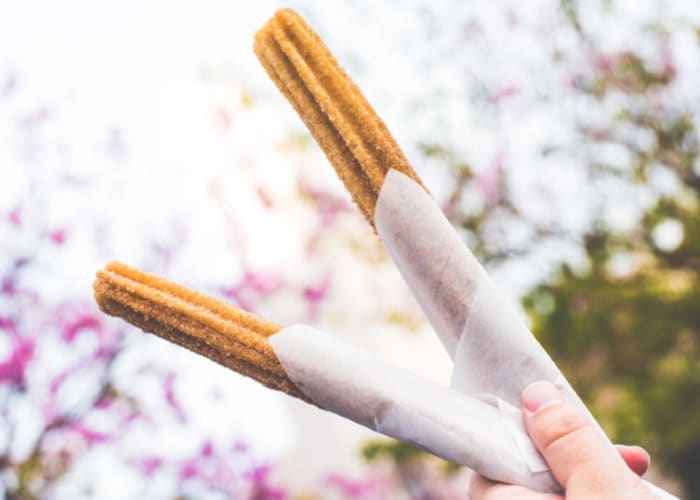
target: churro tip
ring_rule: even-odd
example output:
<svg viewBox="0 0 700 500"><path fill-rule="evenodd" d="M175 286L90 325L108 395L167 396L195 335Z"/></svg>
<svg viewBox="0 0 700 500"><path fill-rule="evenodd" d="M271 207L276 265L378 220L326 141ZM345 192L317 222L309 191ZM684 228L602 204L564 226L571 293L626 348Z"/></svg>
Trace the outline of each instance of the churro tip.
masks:
<svg viewBox="0 0 700 500"><path fill-rule="evenodd" d="M393 168L403 173L425 188L385 125L318 35L299 14L290 9L279 9L255 35L254 50L271 79L297 112L325 154L368 222L374 228L374 212L378 196L388 171Z"/></svg>
<svg viewBox="0 0 700 500"><path fill-rule="evenodd" d="M274 36L274 32L277 28L276 26L278 22L283 22L287 25L290 21L301 19L299 15L293 10L289 8L281 8L276 11L273 16L269 18L261 28L257 30L254 36L254 49L257 50L261 45Z"/></svg>

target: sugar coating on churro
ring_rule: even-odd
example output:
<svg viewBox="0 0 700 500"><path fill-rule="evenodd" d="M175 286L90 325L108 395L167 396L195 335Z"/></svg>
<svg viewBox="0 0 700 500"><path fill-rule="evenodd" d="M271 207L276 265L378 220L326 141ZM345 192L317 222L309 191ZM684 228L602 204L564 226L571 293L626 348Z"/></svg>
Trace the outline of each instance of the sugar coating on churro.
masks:
<svg viewBox="0 0 700 500"><path fill-rule="evenodd" d="M293 106L323 150L368 222L374 227L374 211L377 198L387 172L393 167L423 185L385 125L319 37L295 11L281 8L255 35L254 49L259 59L273 81Z"/></svg>
<svg viewBox="0 0 700 500"><path fill-rule="evenodd" d="M288 377L268 341L269 336L279 331L281 327L216 299L193 291L169 281L113 261L98 272L94 287L95 298L101 310L113 316L117 316L142 329L178 344L258 381L271 388L279 390L308 402L307 398Z"/></svg>

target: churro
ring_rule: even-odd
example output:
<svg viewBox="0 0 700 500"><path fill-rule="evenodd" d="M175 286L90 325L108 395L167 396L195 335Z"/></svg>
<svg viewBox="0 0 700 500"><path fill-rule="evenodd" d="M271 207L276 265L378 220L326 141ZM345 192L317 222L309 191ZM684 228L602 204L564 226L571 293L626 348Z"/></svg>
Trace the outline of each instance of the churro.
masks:
<svg viewBox="0 0 700 500"><path fill-rule="evenodd" d="M373 228L375 204L387 172L392 168L404 173L424 187L387 128L320 38L297 13L289 9L280 9L255 35L254 49L259 59L273 81L290 102L323 150L363 214Z"/></svg>
<svg viewBox="0 0 700 500"><path fill-rule="evenodd" d="M218 300L193 291L169 281L113 261L98 272L94 287L95 298L101 310L108 314L119 317L144 330L187 348L233 370L250 377L267 386L308 402L310 401L289 378L270 345L268 337L280 330L280 326Z"/></svg>

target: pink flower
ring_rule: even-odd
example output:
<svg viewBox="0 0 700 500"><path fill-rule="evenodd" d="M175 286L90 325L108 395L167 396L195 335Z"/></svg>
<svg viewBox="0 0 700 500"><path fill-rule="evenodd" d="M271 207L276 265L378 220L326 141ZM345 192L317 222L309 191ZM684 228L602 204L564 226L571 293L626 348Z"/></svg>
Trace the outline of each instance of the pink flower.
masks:
<svg viewBox="0 0 700 500"><path fill-rule="evenodd" d="M339 213L348 210L348 203L343 199L335 196L328 192L318 190L313 188L307 187L305 191L315 202L321 218L321 227L327 227L333 224Z"/></svg>
<svg viewBox="0 0 700 500"><path fill-rule="evenodd" d="M250 311L254 311L254 302L278 290L283 285L283 281L280 275L258 271L247 271L244 275L242 281L233 288L221 288L221 294L234 300L243 309Z"/></svg>
<svg viewBox="0 0 700 500"><path fill-rule="evenodd" d="M318 314L321 302L326 298L330 289L331 282L329 274L326 274L320 283L315 286L308 286L303 289L302 296L308 305L308 310L307 315L310 321L317 319Z"/></svg>
<svg viewBox="0 0 700 500"><path fill-rule="evenodd" d="M0 284L0 293L5 295L12 296L17 295L18 291L16 287L15 280L13 277L5 277Z"/></svg>
<svg viewBox="0 0 700 500"><path fill-rule="evenodd" d="M55 319L60 330L60 338L68 344L72 343L79 334L92 333L96 336L97 344L91 356L93 361L105 360L111 357L117 349L122 336L122 330L104 328L105 324L96 307L92 304L78 304L70 303L60 305L55 312Z"/></svg>
<svg viewBox="0 0 700 500"><path fill-rule="evenodd" d="M80 422L76 422L67 427L71 430L75 432L85 439L86 442L91 445L106 442L111 440L113 437L106 433L97 431L86 426Z"/></svg>
<svg viewBox="0 0 700 500"><path fill-rule="evenodd" d="M186 415L182 407L175 397L175 392L174 387L175 377L175 373L168 373L163 382L163 389L165 394L165 398L168 405L172 410L178 420L184 423L187 419Z"/></svg>
<svg viewBox="0 0 700 500"><path fill-rule="evenodd" d="M513 86L506 86L495 91L490 97L490 101L494 103L498 103L516 94L520 91L517 87Z"/></svg>
<svg viewBox="0 0 700 500"><path fill-rule="evenodd" d="M661 47L661 59L663 67L663 74L670 80L674 78L677 74L677 69L674 56L667 36L663 41Z"/></svg>
<svg viewBox="0 0 700 500"><path fill-rule="evenodd" d="M62 326L61 337L66 343L72 343L76 337L81 331L88 330L92 330L102 333L102 324L100 318L98 317L90 311L80 311L77 317L68 321L64 322Z"/></svg>
<svg viewBox="0 0 700 500"><path fill-rule="evenodd" d="M322 226L326 227L330 226L334 222L340 212L347 210L347 204L343 200L335 199L328 199L321 203L320 206L321 222Z"/></svg>
<svg viewBox="0 0 700 500"><path fill-rule="evenodd" d="M66 237L66 233L64 229L60 229L58 230L54 230L49 233L49 237L52 242L57 245L62 245L65 241Z"/></svg>
<svg viewBox="0 0 700 500"><path fill-rule="evenodd" d="M232 448L232 452L238 454L247 453L248 451L248 445L245 443L241 441L236 441L233 446Z"/></svg>
<svg viewBox="0 0 700 500"><path fill-rule="evenodd" d="M4 330L13 331L14 333L15 326L15 322L13 318L4 316L0 316L0 330Z"/></svg>
<svg viewBox="0 0 700 500"><path fill-rule="evenodd" d="M180 468L178 472L178 480L186 480L198 475L197 459L190 459L183 464Z"/></svg>
<svg viewBox="0 0 700 500"><path fill-rule="evenodd" d="M112 394L104 394L95 402L94 406L96 409L100 409L104 410L108 409L113 406L114 403L117 402L117 398Z"/></svg>
<svg viewBox="0 0 700 500"><path fill-rule="evenodd" d="M22 222L20 210L19 208L16 208L9 213L8 218L9 223L14 226L17 227L21 226Z"/></svg>
<svg viewBox="0 0 700 500"><path fill-rule="evenodd" d="M249 271L245 273L243 281L243 286L247 287L262 295L268 294L278 289L282 284L280 277L271 273Z"/></svg>
<svg viewBox="0 0 700 500"><path fill-rule="evenodd" d="M206 440L202 445L198 453L182 462L178 468L177 477L181 483L192 479L204 485L211 490L228 491L233 487L240 475L234 468L233 464L227 463L224 456L216 454L214 446L210 440Z"/></svg>
<svg viewBox="0 0 700 500"><path fill-rule="evenodd" d="M49 425L56 421L60 417L60 413L57 402L59 390L68 379L70 377L78 371L87 366L87 360L82 360L74 365L62 371L53 377L50 382L48 394L41 407L42 412L45 422Z"/></svg>
<svg viewBox="0 0 700 500"><path fill-rule="evenodd" d="M270 466L266 464L254 468L246 472L243 476L251 481L252 490L249 496L249 499L254 500L283 500L287 498L287 494L283 489L272 487L269 483Z"/></svg>
<svg viewBox="0 0 700 500"><path fill-rule="evenodd" d="M163 459L159 457L155 456L147 456L142 458L136 462L136 466L142 475L146 477L152 477L155 472L163 465Z"/></svg>
<svg viewBox="0 0 700 500"><path fill-rule="evenodd" d="M374 480L368 480L362 481L349 478L339 473L331 473L326 478L324 482L327 485L338 489L345 495L351 498L371 498L366 495L372 494L372 498L377 498L377 494L380 487L379 483Z"/></svg>
<svg viewBox="0 0 700 500"><path fill-rule="evenodd" d="M499 201L502 181L503 164L502 163L502 155L498 154L494 159L489 167L484 171L479 173L474 180L477 188L483 197L486 204L490 206L494 205Z"/></svg>
<svg viewBox="0 0 700 500"><path fill-rule="evenodd" d="M210 440L206 440L202 447L200 451L200 455L204 457L211 457L213 454L213 445L211 441Z"/></svg>
<svg viewBox="0 0 700 500"><path fill-rule="evenodd" d="M595 68L599 71L604 73L608 73L612 72L615 60L614 56L607 54L600 53L595 55L593 63Z"/></svg>
<svg viewBox="0 0 700 500"><path fill-rule="evenodd" d="M35 340L32 338L25 338L14 334L11 341L12 345L10 354L4 361L0 362L0 383L21 384L24 382L26 371L33 358L35 349Z"/></svg>

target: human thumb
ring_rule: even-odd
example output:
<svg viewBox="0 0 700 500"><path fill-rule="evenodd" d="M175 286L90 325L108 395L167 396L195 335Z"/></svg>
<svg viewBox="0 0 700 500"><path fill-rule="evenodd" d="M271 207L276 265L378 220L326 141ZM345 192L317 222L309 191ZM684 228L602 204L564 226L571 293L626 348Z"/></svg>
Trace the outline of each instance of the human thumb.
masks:
<svg viewBox="0 0 700 500"><path fill-rule="evenodd" d="M626 465L613 447L597 429L589 418L577 408L550 382L540 381L529 385L523 394L523 410L526 427L535 445L549 465L555 477L569 494L574 492L583 497L639 498L634 492L638 494L647 491L642 481Z"/></svg>

